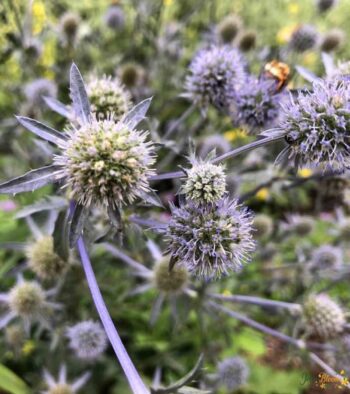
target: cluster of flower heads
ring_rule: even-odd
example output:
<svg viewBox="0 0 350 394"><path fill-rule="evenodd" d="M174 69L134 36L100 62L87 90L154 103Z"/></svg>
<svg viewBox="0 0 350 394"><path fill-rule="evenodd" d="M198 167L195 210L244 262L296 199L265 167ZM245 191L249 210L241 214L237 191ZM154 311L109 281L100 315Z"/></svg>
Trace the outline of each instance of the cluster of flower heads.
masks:
<svg viewBox="0 0 350 394"><path fill-rule="evenodd" d="M277 162L281 162L286 159L293 160L296 167L312 166L313 167L322 166L324 170L330 170L342 172L350 166L350 87L344 80L337 78L323 80L313 82L313 90L299 92L298 96L285 105L283 117L277 130L268 131L263 135L284 135L288 145L277 158Z"/></svg>

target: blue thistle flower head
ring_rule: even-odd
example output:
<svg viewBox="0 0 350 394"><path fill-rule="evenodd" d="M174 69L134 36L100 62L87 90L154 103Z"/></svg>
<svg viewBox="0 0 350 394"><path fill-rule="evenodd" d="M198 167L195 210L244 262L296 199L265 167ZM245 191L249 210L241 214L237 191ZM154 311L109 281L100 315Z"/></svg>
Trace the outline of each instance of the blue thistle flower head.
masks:
<svg viewBox="0 0 350 394"><path fill-rule="evenodd" d="M313 83L313 90L300 92L295 99L291 98L290 102L284 106L284 115L278 130L267 131L261 134L267 135L280 134L285 135L288 146L281 152L276 161L280 162L287 158L294 161L296 167L311 166L341 172L350 167L350 85L343 80L338 78L319 80Z"/></svg>
<svg viewBox="0 0 350 394"><path fill-rule="evenodd" d="M250 76L246 81L235 93L235 97L231 109L231 114L233 121L239 125L247 125L251 131L264 128L272 127L278 119L281 107L281 102L286 95L283 93L276 93L276 87L274 81L268 80L260 80Z"/></svg>
<svg viewBox="0 0 350 394"><path fill-rule="evenodd" d="M125 16L122 8L118 6L114 5L108 8L105 14L104 19L104 20L106 24L109 28L114 30L118 30L123 28L125 24Z"/></svg>
<svg viewBox="0 0 350 394"><path fill-rule="evenodd" d="M289 44L290 48L296 52L302 53L313 48L317 45L319 39L319 35L315 27L311 25L306 24L298 27L293 33L290 39Z"/></svg>
<svg viewBox="0 0 350 394"><path fill-rule="evenodd" d="M186 80L185 86L187 93L184 95L194 100L194 102L204 109L206 109L210 103L220 108L226 107L229 99L237 88L242 83L245 78L245 63L242 55L237 49L227 46L218 47L217 45L212 47L199 51L189 66L190 74Z"/></svg>
<svg viewBox="0 0 350 394"><path fill-rule="evenodd" d="M231 200L225 198L215 205L203 205L199 206L190 201L178 208L172 206L172 218L168 226L165 230L165 237L168 245L167 252L171 254L173 261L186 267L190 273L207 279L218 278L232 270L237 272L243 264L250 260L250 255L255 246L252 236L252 217L249 211L238 204L237 200Z"/></svg>
<svg viewBox="0 0 350 394"><path fill-rule="evenodd" d="M247 364L243 358L238 356L236 357L228 358L224 360L218 364L218 369L217 376L220 384L226 387L230 392L237 389L245 384L246 384L249 374L249 368Z"/></svg>

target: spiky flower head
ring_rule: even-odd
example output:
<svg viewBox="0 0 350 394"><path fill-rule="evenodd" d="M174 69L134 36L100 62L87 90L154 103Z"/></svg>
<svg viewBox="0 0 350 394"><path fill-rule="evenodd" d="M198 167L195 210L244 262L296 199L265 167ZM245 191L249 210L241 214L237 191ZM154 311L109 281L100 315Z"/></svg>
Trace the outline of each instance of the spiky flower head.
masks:
<svg viewBox="0 0 350 394"><path fill-rule="evenodd" d="M341 248L330 245L322 245L313 251L312 256L311 263L311 267L316 269L320 271L323 270L327 270L331 269L334 270L338 269L342 266L343 262L343 254Z"/></svg>
<svg viewBox="0 0 350 394"><path fill-rule="evenodd" d="M224 171L224 167L221 165L216 165L209 162L209 160L195 159L193 156L190 160L192 164L192 168L184 170L187 176L184 184L181 189L181 192L185 194L185 196L196 204L212 204L217 202L222 199L226 192L226 175Z"/></svg>
<svg viewBox="0 0 350 394"><path fill-rule="evenodd" d="M327 340L338 337L344 330L346 322L344 313L340 306L335 302L326 294L311 295L303 305L303 315L305 327L308 333L316 336L323 340Z"/></svg>
<svg viewBox="0 0 350 394"><path fill-rule="evenodd" d="M123 9L119 6L115 5L111 5L107 10L104 16L104 20L106 24L110 29L115 30L119 30L123 28L125 24L125 17Z"/></svg>
<svg viewBox="0 0 350 394"><path fill-rule="evenodd" d="M70 346L73 350L78 358L86 360L93 360L98 358L106 350L107 344L107 338L105 332L100 323L90 320L86 321L83 321L67 329L67 336L70 341Z"/></svg>
<svg viewBox="0 0 350 394"><path fill-rule="evenodd" d="M186 268L182 266L176 266L171 270L169 272L169 261L166 259L157 263L154 268L154 276L153 278L155 287L161 292L167 294L176 294L180 293L185 288L188 283L189 279L188 272Z"/></svg>
<svg viewBox="0 0 350 394"><path fill-rule="evenodd" d="M90 377L90 373L86 373L77 379L72 383L67 383L67 377L66 366L62 365L59 372L59 376L56 381L51 374L46 370L44 370L44 377L45 383L48 388L47 390L43 391L43 394L74 394L78 392L86 383Z"/></svg>
<svg viewBox="0 0 350 394"><path fill-rule="evenodd" d="M243 52L247 52L251 50L256 46L257 34L255 30L246 30L240 35L238 41L238 45L239 49Z"/></svg>
<svg viewBox="0 0 350 394"><path fill-rule="evenodd" d="M61 37L65 44L72 45L74 45L77 39L78 32L80 23L80 16L74 12L68 12L64 13L61 17L59 23L59 28L61 33Z"/></svg>
<svg viewBox="0 0 350 394"><path fill-rule="evenodd" d="M281 103L285 97L285 94L281 93L276 93L276 87L274 81L268 80L263 80L251 77L236 91L231 107L230 106L232 121L238 125L247 125L251 133L259 129L272 127L278 119L281 108Z"/></svg>
<svg viewBox="0 0 350 394"><path fill-rule="evenodd" d="M327 11L335 6L337 2L337 0L316 0L316 5L318 9L321 12L323 12Z"/></svg>
<svg viewBox="0 0 350 394"><path fill-rule="evenodd" d="M34 318L41 314L44 308L45 302L45 294L42 288L37 282L24 281L19 283L12 288L9 294L9 305L10 309L20 317L32 319L34 316Z"/></svg>
<svg viewBox="0 0 350 394"><path fill-rule="evenodd" d="M36 106L40 107L44 105L44 101L43 97L45 96L52 97L56 97L57 93L57 87L54 82L44 78L40 78L33 81L24 86L24 93L28 102L34 107Z"/></svg>
<svg viewBox="0 0 350 394"><path fill-rule="evenodd" d="M187 268L189 272L195 275L207 278L219 277L232 270L236 271L240 269L244 263L249 261L250 254L254 249L255 244L252 238L252 218L247 209L239 205L235 199L231 201L226 198L219 201L218 205L197 205L190 201L178 208L172 206L172 217L165 231L165 236L168 247L166 252L171 254L172 261Z"/></svg>
<svg viewBox="0 0 350 394"><path fill-rule="evenodd" d="M110 76L104 76L100 78L95 76L90 78L86 86L86 90L90 101L92 114L93 112L97 119L106 119L111 116L116 121L120 120L123 115L131 108L131 97L129 92L128 92L117 77L113 78Z"/></svg>
<svg viewBox="0 0 350 394"><path fill-rule="evenodd" d="M50 280L58 278L67 268L68 263L59 256L54 252L54 245L52 236L46 236L37 240L37 241L30 245L27 251L28 264L34 273L35 272L38 277L45 280Z"/></svg>
<svg viewBox="0 0 350 394"><path fill-rule="evenodd" d="M255 229L254 236L259 239L260 238L268 237L272 233L273 229L273 222L270 216L269 216L265 214L259 214L254 217L253 225L254 231Z"/></svg>
<svg viewBox="0 0 350 394"><path fill-rule="evenodd" d="M221 39L223 43L230 43L236 36L240 29L242 25L242 23L241 19L236 15L232 14L227 16L218 24L217 29L218 34Z"/></svg>
<svg viewBox="0 0 350 394"><path fill-rule="evenodd" d="M290 48L296 52L300 52L301 53L311 49L315 47L319 39L319 35L317 31L314 26L305 24L297 27L292 34L289 43Z"/></svg>
<svg viewBox="0 0 350 394"><path fill-rule="evenodd" d="M345 38L345 34L343 30L339 29L332 29L323 36L322 41L320 45L322 51L325 52L329 52L337 50L343 43Z"/></svg>
<svg viewBox="0 0 350 394"><path fill-rule="evenodd" d="M101 203L107 206L112 202L116 206L130 203L150 190L148 177L155 174L150 167L154 162L153 149L150 142L146 142L148 133L139 131L122 122L117 123L108 119L99 121L93 118L90 122L84 124L77 130L71 132L71 136L64 148L63 155L54 157L55 164L64 167L67 177L67 183L71 188L71 196L83 205L88 206L93 203Z"/></svg>
<svg viewBox="0 0 350 394"><path fill-rule="evenodd" d="M121 80L124 85L130 88L133 87L140 85L144 76L144 72L143 68L139 65L134 63L127 63L123 65L122 65L118 73L119 76Z"/></svg>
<svg viewBox="0 0 350 394"><path fill-rule="evenodd" d="M184 95L194 100L197 104L205 109L210 103L220 108L225 107L229 99L237 88L243 82L245 75L245 66L242 56L239 51L234 48L228 46L218 47L214 46L210 48L201 50L194 58L190 65L190 75L187 76L185 86L187 93Z"/></svg>
<svg viewBox="0 0 350 394"><path fill-rule="evenodd" d="M308 166L317 167L342 172L350 166L350 85L342 79L333 78L331 79L314 82L312 91L299 92L297 97L284 106L284 114L278 130L262 133L266 135L278 134L285 135L288 146L281 153L276 161L281 162L286 159L293 160L296 166L300 168Z"/></svg>
<svg viewBox="0 0 350 394"><path fill-rule="evenodd" d="M218 382L222 385L226 387L230 392L237 389L246 384L248 379L249 373L249 368L247 364L243 358L238 356L236 357L228 358L219 363L217 368L217 372Z"/></svg>
<svg viewBox="0 0 350 394"><path fill-rule="evenodd" d="M292 215L288 215L287 219L287 223L285 227L288 231L292 232L300 236L305 236L309 234L313 231L315 223L313 218L310 216L294 214Z"/></svg>

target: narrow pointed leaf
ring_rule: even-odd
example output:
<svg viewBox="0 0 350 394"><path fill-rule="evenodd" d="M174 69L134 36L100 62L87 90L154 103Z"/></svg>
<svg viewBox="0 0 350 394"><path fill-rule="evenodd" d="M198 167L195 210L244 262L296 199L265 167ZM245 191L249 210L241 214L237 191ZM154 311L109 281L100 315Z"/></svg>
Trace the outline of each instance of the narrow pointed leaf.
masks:
<svg viewBox="0 0 350 394"><path fill-rule="evenodd" d="M48 166L33 170L29 172L22 176L13 179L7 182L0 184L0 194L14 194L24 192L33 191L46 185L46 184L55 182L64 177L61 166L53 165Z"/></svg>
<svg viewBox="0 0 350 394"><path fill-rule="evenodd" d="M151 205L159 207L164 208L164 206L161 201L158 195L152 190L150 192L141 194L140 197L143 200L147 203Z"/></svg>
<svg viewBox="0 0 350 394"><path fill-rule="evenodd" d="M69 257L69 251L68 230L67 232L68 226L68 222L69 214L68 210L66 211L61 211L58 216L56 221L55 226L53 233L54 249L55 253L59 256L65 261L67 261Z"/></svg>
<svg viewBox="0 0 350 394"><path fill-rule="evenodd" d="M28 130L32 132L38 136L42 138L59 146L63 143L68 140L68 137L64 134L48 126L43 124L40 122L33 119L21 116L16 116L19 123Z"/></svg>
<svg viewBox="0 0 350 394"><path fill-rule="evenodd" d="M37 202L33 204L29 205L18 211L15 217L17 218L17 219L26 217L38 212L41 212L47 210L60 210L66 207L67 207L67 200L61 197L54 196L50 196L40 200Z"/></svg>
<svg viewBox="0 0 350 394"><path fill-rule="evenodd" d="M121 230L122 226L122 222L121 215L119 209L115 207L110 203L109 202L108 209L108 215L110 219L112 224L116 229Z"/></svg>
<svg viewBox="0 0 350 394"><path fill-rule="evenodd" d="M70 74L70 89L71 97L73 104L73 108L75 112L77 117L80 118L85 124L89 121L91 114L90 109L90 105L87 93L85 87L83 79L79 70L77 66L73 63L71 67Z"/></svg>
<svg viewBox="0 0 350 394"><path fill-rule="evenodd" d="M329 54L322 52L322 59L325 69L327 76L328 76L332 75L335 69L334 61L332 57Z"/></svg>
<svg viewBox="0 0 350 394"><path fill-rule="evenodd" d="M310 82L313 82L317 80L318 78L317 76L310 71L301 66L298 65L295 67L299 74L306 80Z"/></svg>
<svg viewBox="0 0 350 394"><path fill-rule="evenodd" d="M124 123L128 123L132 128L136 127L145 117L148 110L150 106L152 100L152 96L151 98L146 99L141 102L135 106L124 116L122 120Z"/></svg>
<svg viewBox="0 0 350 394"><path fill-rule="evenodd" d="M43 96L43 98L47 106L55 112L63 116L64 117L69 119L72 115L67 106L56 99L52 97L47 96Z"/></svg>
<svg viewBox="0 0 350 394"><path fill-rule="evenodd" d="M11 394L26 394L30 393L30 389L22 379L4 365L0 364L0 391L1 389Z"/></svg>
<svg viewBox="0 0 350 394"><path fill-rule="evenodd" d="M78 240L82 233L86 219L89 213L89 209L84 206L80 204L76 204L72 217L70 225L69 234L69 244L70 248L74 248Z"/></svg>

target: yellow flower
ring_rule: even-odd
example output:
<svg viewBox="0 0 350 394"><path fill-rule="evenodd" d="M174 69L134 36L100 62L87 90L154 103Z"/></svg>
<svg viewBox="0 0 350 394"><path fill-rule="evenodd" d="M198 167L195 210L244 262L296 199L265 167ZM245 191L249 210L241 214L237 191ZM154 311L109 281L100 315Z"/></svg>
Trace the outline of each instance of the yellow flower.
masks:
<svg viewBox="0 0 350 394"><path fill-rule="evenodd" d="M164 7L165 6L171 6L173 2L173 0L163 0Z"/></svg>
<svg viewBox="0 0 350 394"><path fill-rule="evenodd" d="M309 66L314 66L317 60L317 54L314 52L309 52L304 55L302 61L304 65Z"/></svg>
<svg viewBox="0 0 350 394"><path fill-rule="evenodd" d="M235 129L224 132L224 138L230 142L232 142L240 139L244 139L247 135L246 131L242 129L236 128L238 129Z"/></svg>
<svg viewBox="0 0 350 394"><path fill-rule="evenodd" d="M293 25L286 26L279 30L276 37L276 40L278 44L284 44L288 42L290 38L297 26L297 24L293 24Z"/></svg>
<svg viewBox="0 0 350 394"><path fill-rule="evenodd" d="M298 170L297 175L302 178L306 178L310 177L313 173L311 169L307 168L302 168Z"/></svg>
<svg viewBox="0 0 350 394"><path fill-rule="evenodd" d="M30 355L35 349L35 342L32 340L27 340L22 347L22 353L26 356Z"/></svg>
<svg viewBox="0 0 350 394"><path fill-rule="evenodd" d="M44 27L46 18L45 6L43 2L39 0L35 1L32 6L32 30L34 35L41 33Z"/></svg>
<svg viewBox="0 0 350 394"><path fill-rule="evenodd" d="M293 2L288 5L288 10L289 14L293 15L297 15L299 13L300 9L299 5L296 3Z"/></svg>
<svg viewBox="0 0 350 394"><path fill-rule="evenodd" d="M233 295L232 294L228 289L224 289L226 290L223 290L222 295L227 296Z"/></svg>
<svg viewBox="0 0 350 394"><path fill-rule="evenodd" d="M255 195L258 200L262 201L266 201L268 198L270 194L268 189L266 188L262 188L255 194L257 195Z"/></svg>

